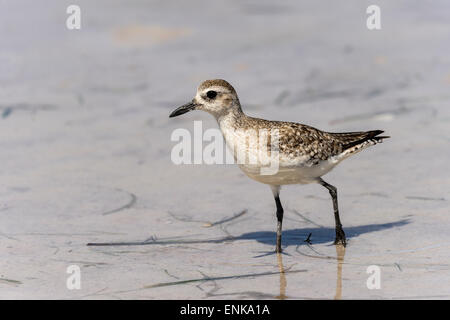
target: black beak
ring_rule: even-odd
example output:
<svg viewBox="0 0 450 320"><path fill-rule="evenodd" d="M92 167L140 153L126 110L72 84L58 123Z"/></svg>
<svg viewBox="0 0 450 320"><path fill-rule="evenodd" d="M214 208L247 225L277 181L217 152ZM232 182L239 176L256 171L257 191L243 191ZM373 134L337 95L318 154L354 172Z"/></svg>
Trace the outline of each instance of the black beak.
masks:
<svg viewBox="0 0 450 320"><path fill-rule="evenodd" d="M171 117L175 117L183 114L195 109L196 105L192 102L189 102L179 107L172 112L169 116L171 119Z"/></svg>

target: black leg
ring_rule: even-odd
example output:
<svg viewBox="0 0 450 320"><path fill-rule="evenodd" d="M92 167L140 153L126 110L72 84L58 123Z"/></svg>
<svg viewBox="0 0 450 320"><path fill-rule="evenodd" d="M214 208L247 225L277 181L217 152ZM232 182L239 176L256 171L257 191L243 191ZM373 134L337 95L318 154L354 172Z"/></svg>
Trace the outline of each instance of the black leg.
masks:
<svg viewBox="0 0 450 320"><path fill-rule="evenodd" d="M342 228L342 225L340 221L338 205L337 194L337 188L321 179L320 178L319 182L321 185L328 189L331 196L332 197L334 212L336 228L336 236L334 244L342 244L345 248L346 244L346 239L345 234Z"/></svg>
<svg viewBox="0 0 450 320"><path fill-rule="evenodd" d="M281 246L282 226L283 215L284 211L279 197L279 187L277 187L272 189L273 191L277 209L276 213L277 219L277 229L276 248L276 252L281 254L282 250Z"/></svg>

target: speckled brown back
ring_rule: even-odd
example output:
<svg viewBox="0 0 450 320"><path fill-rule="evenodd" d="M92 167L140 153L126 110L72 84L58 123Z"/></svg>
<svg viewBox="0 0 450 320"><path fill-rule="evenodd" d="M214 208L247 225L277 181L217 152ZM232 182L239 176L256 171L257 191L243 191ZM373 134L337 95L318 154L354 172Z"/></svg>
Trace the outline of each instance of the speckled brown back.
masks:
<svg viewBox="0 0 450 320"><path fill-rule="evenodd" d="M236 125L243 129L265 129L267 130L278 129L279 135L279 151L284 154L294 157L305 156L309 157L308 163L317 163L322 160L326 160L341 153L347 149L370 139L383 132L379 130L364 132L333 133L325 132L309 126L297 123L278 121L271 121L245 116L236 118Z"/></svg>

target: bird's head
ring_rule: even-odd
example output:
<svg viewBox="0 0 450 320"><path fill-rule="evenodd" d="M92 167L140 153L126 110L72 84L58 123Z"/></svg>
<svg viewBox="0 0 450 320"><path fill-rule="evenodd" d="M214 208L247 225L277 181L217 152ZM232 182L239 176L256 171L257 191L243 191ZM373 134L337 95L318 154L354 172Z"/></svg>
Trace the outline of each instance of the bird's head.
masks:
<svg viewBox="0 0 450 320"><path fill-rule="evenodd" d="M229 113L229 112L241 110L239 100L235 90L227 81L220 79L215 79L213 80L206 80L198 87L196 95L192 101L174 110L170 115L170 117L174 117L183 114L192 110L202 110L207 112L218 118Z"/></svg>

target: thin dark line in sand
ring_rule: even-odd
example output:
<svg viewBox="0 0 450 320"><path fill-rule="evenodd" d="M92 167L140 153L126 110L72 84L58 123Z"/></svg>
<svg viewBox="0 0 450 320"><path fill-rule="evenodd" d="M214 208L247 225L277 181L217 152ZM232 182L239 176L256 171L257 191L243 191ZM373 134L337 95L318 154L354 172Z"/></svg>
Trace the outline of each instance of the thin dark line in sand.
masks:
<svg viewBox="0 0 450 320"><path fill-rule="evenodd" d="M225 218L221 220L211 223L210 227L211 226L214 226L219 225L224 223L229 222L242 216L248 212L248 211L249 210L245 209L240 212L236 214L231 217Z"/></svg>
<svg viewBox="0 0 450 320"><path fill-rule="evenodd" d="M144 286L143 289L148 289L160 287L170 286L198 282L209 281L213 281L233 279L238 279L264 276L275 275L279 274L279 271L275 272L254 273L238 275L225 276L213 277L205 276L202 278L184 280L178 281L158 283L157 284ZM301 270L286 271L283 273L292 273L307 272L307 269L299 269Z"/></svg>
<svg viewBox="0 0 450 320"><path fill-rule="evenodd" d="M192 222L203 223L205 226L210 227L219 225L233 220L242 216L248 212L248 211L249 210L245 209L240 212L230 217L226 217L222 219L212 223L208 221L202 220L195 220L188 217L181 217L176 215L171 212L168 212L169 215L175 219L179 221L186 222Z"/></svg>
<svg viewBox="0 0 450 320"><path fill-rule="evenodd" d="M134 241L130 242L116 242L94 243L88 243L87 246L123 246L146 245L156 245L185 244L208 243L218 243L226 241L233 240L233 237L223 237L221 238L213 239L209 239L201 240L203 239L183 240L174 240L171 238L167 238L167 240Z"/></svg>
<svg viewBox="0 0 450 320"><path fill-rule="evenodd" d="M317 223L306 217L297 211L297 210L293 210L294 213L299 216L305 221L312 224L317 227L324 228L325 228L324 226Z"/></svg>
<svg viewBox="0 0 450 320"><path fill-rule="evenodd" d="M137 199L136 195L130 192L120 189L115 189L115 190L126 193L130 196L130 200L124 205L118 208L108 211L102 213L102 215L107 215L111 214L127 209L131 207L136 203Z"/></svg>
<svg viewBox="0 0 450 320"><path fill-rule="evenodd" d="M92 243L88 243L87 246L123 246L146 245L156 245L179 244L185 244L208 243L219 243L221 242L235 240L233 236L229 235L220 238L203 240L199 239L187 240L174 240L177 238L182 238L180 237L172 238L168 238L165 240L158 240L155 235L149 238L143 241L119 242ZM231 217L227 217L212 223L208 223L207 227L214 226L220 226L224 224L240 217L249 211L245 209L240 212L236 214ZM194 221L187 218L180 218L169 212L167 213L177 220L185 222L200 222L205 223L205 221Z"/></svg>
<svg viewBox="0 0 450 320"><path fill-rule="evenodd" d="M404 198L414 200L423 200L428 201L426 200L437 201L444 201L447 199L443 198L436 198L420 196L407 196Z"/></svg>
<svg viewBox="0 0 450 320"><path fill-rule="evenodd" d="M330 256L325 255L319 252L312 247L312 245L308 244L307 243L308 248L312 251L318 255L313 255L304 253L299 250L300 245L297 245L295 251L301 255L312 258L325 259L325 260L336 259L336 257Z"/></svg>
<svg viewBox="0 0 450 320"><path fill-rule="evenodd" d="M154 245L165 245L188 244L197 244L216 243L220 243L233 241L244 240L248 240L247 238L243 238L239 236L226 236L226 237L207 239L178 240L174 240L174 238L165 238L165 240L151 240L123 242L115 242L93 243L87 243L87 246L131 246ZM260 237L256 237L251 239L256 241L269 240L274 238L271 236L262 236ZM304 240L304 237L296 236L291 236L290 239L297 239L300 241ZM175 237L178 238L184 238L182 237Z"/></svg>
<svg viewBox="0 0 450 320"><path fill-rule="evenodd" d="M110 294L126 293L140 291L154 288L171 286L187 284L199 282L215 281L226 280L247 278L268 276L272 275L276 275L280 273L279 271L275 272L267 272L247 274L235 275L214 277L210 277L205 275L203 278L199 278L183 280L170 282L157 283L152 285L147 285L141 288L136 289L119 291L108 293L106 294L112 295ZM285 270L284 274L305 272L309 271L305 269L296 270L290 271Z"/></svg>
<svg viewBox="0 0 450 320"><path fill-rule="evenodd" d="M0 278L0 283L9 284L7 285L16 286L21 285L22 283L21 281L10 279L4 278Z"/></svg>

